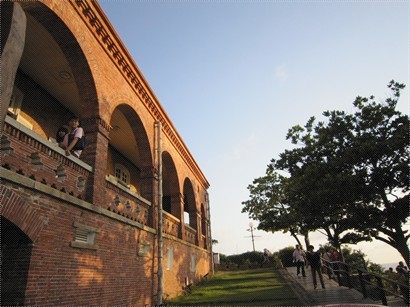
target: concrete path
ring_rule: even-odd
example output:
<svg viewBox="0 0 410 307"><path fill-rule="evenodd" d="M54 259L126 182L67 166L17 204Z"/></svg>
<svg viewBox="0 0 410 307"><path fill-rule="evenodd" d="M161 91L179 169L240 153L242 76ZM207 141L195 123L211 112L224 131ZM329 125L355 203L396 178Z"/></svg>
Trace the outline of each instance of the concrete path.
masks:
<svg viewBox="0 0 410 307"><path fill-rule="evenodd" d="M297 276L295 267L290 268L284 269L284 275L289 281L293 289L299 296L300 300L304 302L308 306L326 306L324 305L357 306L363 305L372 306L383 306L380 302L376 302L368 298L365 299L361 293L354 289L350 289L346 287L340 287L337 282L333 280L329 280L327 276L323 275L325 286L323 290L318 279L318 288L314 289L310 268L306 269L306 278L301 275ZM394 306L400 306L395 304L394 304Z"/></svg>

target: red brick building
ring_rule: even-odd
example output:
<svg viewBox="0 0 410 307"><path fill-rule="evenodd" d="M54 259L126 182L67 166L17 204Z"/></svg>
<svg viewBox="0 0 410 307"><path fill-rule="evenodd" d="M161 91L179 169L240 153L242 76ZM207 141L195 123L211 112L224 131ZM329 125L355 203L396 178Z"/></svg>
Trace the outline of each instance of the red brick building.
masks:
<svg viewBox="0 0 410 307"><path fill-rule="evenodd" d="M199 280L211 270L211 242L207 191L209 184L150 87L97 2L89 0L42 0L40 1L1 1L2 115L0 193L1 201L2 275L1 285L2 305L141 305L158 303L158 292L164 299L180 294L184 286ZM87 138L87 146L79 158L69 156L55 143L56 131L74 115L79 116Z"/></svg>

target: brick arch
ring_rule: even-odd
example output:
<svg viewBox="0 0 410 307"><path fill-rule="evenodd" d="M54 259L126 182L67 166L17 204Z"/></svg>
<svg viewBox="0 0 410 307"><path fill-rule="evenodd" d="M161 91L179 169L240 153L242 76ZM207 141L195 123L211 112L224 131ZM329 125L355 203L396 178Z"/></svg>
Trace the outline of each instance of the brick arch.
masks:
<svg viewBox="0 0 410 307"><path fill-rule="evenodd" d="M202 235L206 235L207 231L207 217L204 204L202 202L201 204L201 231Z"/></svg>
<svg viewBox="0 0 410 307"><path fill-rule="evenodd" d="M110 122L111 130L109 136L111 145L136 167L139 169L140 173L139 184L139 194L153 203L154 201L152 193L153 183L153 159L151 151L150 141L145 127L140 117L134 109L129 105L123 102L112 111ZM108 162L107 167L110 166Z"/></svg>
<svg viewBox="0 0 410 307"><path fill-rule="evenodd" d="M183 189L184 201L184 212L188 212L190 220L189 221L189 225L194 228L196 229L197 227L197 209L195 195L194 189L190 179L185 177Z"/></svg>
<svg viewBox="0 0 410 307"><path fill-rule="evenodd" d="M134 109L130 106L126 104L122 104L117 107L118 110L127 115L127 119L130 125L131 126L139 148L139 152L141 160L141 164L146 167L153 165L153 161L151 151L151 147L147 132L142 121L140 117Z"/></svg>
<svg viewBox="0 0 410 307"><path fill-rule="evenodd" d="M169 191L169 194L175 194L180 193L180 190L177 170L174 162L169 152L165 151L163 152L162 153L162 157L163 179L163 184L164 188L163 189L164 193Z"/></svg>
<svg viewBox="0 0 410 307"><path fill-rule="evenodd" d="M20 4L24 11L36 19L51 35L57 44L59 45L67 60L73 73L79 94L80 98L80 102L81 114L77 114L84 118L91 118L99 115L99 111L100 107L98 102L98 98L94 79L86 57L77 39L69 29L65 23L60 18L60 17L44 4L36 1L22 1Z"/></svg>
<svg viewBox="0 0 410 307"><path fill-rule="evenodd" d="M163 206L164 210L172 214L180 219L182 214L180 205L182 201L177 170L174 162L169 152L165 151L162 154L162 178L163 200Z"/></svg>
<svg viewBox="0 0 410 307"><path fill-rule="evenodd" d="M34 243L38 238L40 233L44 226L47 222L47 219L37 213L33 214L34 209L30 205L28 202L14 191L10 189L3 185L0 185L0 192L1 214L4 217L21 229L30 239Z"/></svg>

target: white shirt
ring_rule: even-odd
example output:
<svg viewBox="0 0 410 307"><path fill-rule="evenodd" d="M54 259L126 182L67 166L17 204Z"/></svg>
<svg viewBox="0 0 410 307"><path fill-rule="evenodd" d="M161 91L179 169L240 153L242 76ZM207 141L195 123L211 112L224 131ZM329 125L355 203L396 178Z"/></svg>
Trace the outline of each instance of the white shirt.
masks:
<svg viewBox="0 0 410 307"><path fill-rule="evenodd" d="M69 134L71 134L75 137L80 138L85 135L84 134L83 128L79 127L77 127L71 132L65 135L64 139L62 143L62 147L65 148L66 148L71 144L68 144L68 138ZM73 150L75 156L78 157L81 155L82 150Z"/></svg>
<svg viewBox="0 0 410 307"><path fill-rule="evenodd" d="M305 252L303 250L299 249L295 249L293 253L293 260L295 260L297 262L304 262L305 260Z"/></svg>

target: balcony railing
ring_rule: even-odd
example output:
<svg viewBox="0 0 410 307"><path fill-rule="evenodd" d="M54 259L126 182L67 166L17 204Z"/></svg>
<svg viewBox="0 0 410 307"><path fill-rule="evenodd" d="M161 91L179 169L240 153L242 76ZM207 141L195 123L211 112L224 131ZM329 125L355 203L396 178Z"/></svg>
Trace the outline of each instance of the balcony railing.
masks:
<svg viewBox="0 0 410 307"><path fill-rule="evenodd" d="M191 227L187 224L185 224L185 240L190 243L195 244L196 244L197 238L196 240L197 232L194 228Z"/></svg>
<svg viewBox="0 0 410 307"><path fill-rule="evenodd" d="M57 144L44 138L26 127L12 118L7 116L5 120L1 141L2 167L47 185L62 192L67 193L80 199L85 199L86 187L89 182L90 173L92 173L93 168L79 159L73 156L66 156L64 150L60 148Z"/></svg>
<svg viewBox="0 0 410 307"><path fill-rule="evenodd" d="M151 203L150 202L126 187L117 182L116 178L111 175L106 177L106 189L108 204L109 204L107 209L118 214L128 218L136 221L144 225L148 224L149 211L151 207Z"/></svg>
<svg viewBox="0 0 410 307"><path fill-rule="evenodd" d="M163 211L163 232L167 234L175 237L179 237L180 227L180 220L174 216L169 213L165 211Z"/></svg>
<svg viewBox="0 0 410 307"><path fill-rule="evenodd" d="M60 148L56 142L48 140L7 115L5 121L1 141L2 167L48 186L61 192L66 193L82 200L89 201L86 194L87 186L91 184L91 175L93 171L93 167L73 156L66 156L64 149ZM152 203L130 189L118 183L114 176L106 176L105 180L106 192L106 209L124 218L140 223L149 227L153 227L149 222L149 214L152 209ZM167 212L163 210L163 233L178 238L183 237L186 242L197 245L197 230L185 223L184 234L181 233L181 220ZM201 247L206 249L206 237L202 234Z"/></svg>

